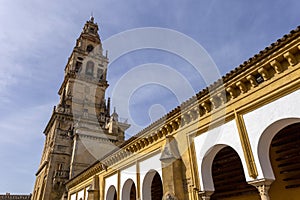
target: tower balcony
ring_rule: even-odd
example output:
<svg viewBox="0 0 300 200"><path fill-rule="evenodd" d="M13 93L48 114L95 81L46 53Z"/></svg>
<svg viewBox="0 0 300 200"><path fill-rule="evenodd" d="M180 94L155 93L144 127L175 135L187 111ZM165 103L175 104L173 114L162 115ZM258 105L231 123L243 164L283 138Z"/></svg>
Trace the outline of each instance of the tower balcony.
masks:
<svg viewBox="0 0 300 200"><path fill-rule="evenodd" d="M55 170L54 175L54 180L57 179L57 180L62 179L68 179L69 177L69 170Z"/></svg>
<svg viewBox="0 0 300 200"><path fill-rule="evenodd" d="M53 187L56 191L57 190L62 187L62 186L65 182L65 181L69 179L69 171L67 170L55 170L53 180Z"/></svg>

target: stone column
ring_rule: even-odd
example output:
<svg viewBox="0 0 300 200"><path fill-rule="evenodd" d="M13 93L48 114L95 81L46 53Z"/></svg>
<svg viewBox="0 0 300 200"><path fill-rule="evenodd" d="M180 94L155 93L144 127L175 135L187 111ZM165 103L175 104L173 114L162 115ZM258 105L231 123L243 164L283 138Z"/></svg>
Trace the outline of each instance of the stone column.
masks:
<svg viewBox="0 0 300 200"><path fill-rule="evenodd" d="M211 195L215 192L213 191L200 191L199 194L200 195L202 200L210 200Z"/></svg>
<svg viewBox="0 0 300 200"><path fill-rule="evenodd" d="M260 180L256 180L248 182L250 184L256 187L258 190L261 200L270 200L270 198L268 192L270 188L270 186L273 181L274 180L262 179L258 179Z"/></svg>

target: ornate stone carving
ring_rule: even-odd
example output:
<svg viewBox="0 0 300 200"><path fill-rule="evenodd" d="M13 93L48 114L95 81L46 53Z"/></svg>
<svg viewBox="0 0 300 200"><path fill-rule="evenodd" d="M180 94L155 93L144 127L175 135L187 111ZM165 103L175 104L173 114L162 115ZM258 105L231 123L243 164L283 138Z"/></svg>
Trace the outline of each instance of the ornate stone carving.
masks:
<svg viewBox="0 0 300 200"><path fill-rule="evenodd" d="M161 138L162 138L163 134L164 136L163 131L164 133L163 128L160 128L159 132L158 130L157 133L158 137Z"/></svg>
<svg viewBox="0 0 300 200"><path fill-rule="evenodd" d="M183 119L184 125L188 124L191 120L191 116L187 113L183 115Z"/></svg>
<svg viewBox="0 0 300 200"><path fill-rule="evenodd" d="M210 198L214 191L200 191L199 194L201 196L202 200L210 200Z"/></svg>
<svg viewBox="0 0 300 200"><path fill-rule="evenodd" d="M204 109L206 113L209 113L211 109L210 105L206 102L203 102L201 105Z"/></svg>
<svg viewBox="0 0 300 200"><path fill-rule="evenodd" d="M219 104L217 98L218 97L213 96L215 97L211 97L210 100L212 107L212 109L214 109L218 108Z"/></svg>
<svg viewBox="0 0 300 200"><path fill-rule="evenodd" d="M178 200L178 198L173 194L169 192L168 192L164 195L163 200Z"/></svg>
<svg viewBox="0 0 300 200"><path fill-rule="evenodd" d="M226 104L227 100L226 96L226 92L224 91L219 93L217 94L219 95L217 95L221 102L221 104Z"/></svg>
<svg viewBox="0 0 300 200"><path fill-rule="evenodd" d="M226 88L226 90L230 95L231 99L233 99L237 97L237 94L235 89L234 88L230 86L231 87Z"/></svg>
<svg viewBox="0 0 300 200"><path fill-rule="evenodd" d="M172 133L173 129L171 125L167 124L164 126L164 127L166 131L166 134L168 134Z"/></svg>
<svg viewBox="0 0 300 200"><path fill-rule="evenodd" d="M160 160L165 163L173 162L173 161L181 158L180 154L178 149L176 139L171 136L166 136L166 143L163 150L161 154Z"/></svg>
<svg viewBox="0 0 300 200"><path fill-rule="evenodd" d="M200 117L200 111L199 107L195 107L193 110L193 111L195 115L195 119L198 119L196 118Z"/></svg>
<svg viewBox="0 0 300 200"><path fill-rule="evenodd" d="M173 130L177 130L178 128L179 127L177 122L175 121L177 120L170 122L170 126L171 126Z"/></svg>
<svg viewBox="0 0 300 200"><path fill-rule="evenodd" d="M288 62L291 66L293 66L297 64L297 61L293 54L289 52L288 52L283 55L284 57Z"/></svg>
<svg viewBox="0 0 300 200"><path fill-rule="evenodd" d="M272 66L278 75L280 73L284 70L283 69L280 63L275 59L276 60L272 60L270 63L271 67Z"/></svg>
<svg viewBox="0 0 300 200"><path fill-rule="evenodd" d="M258 73L262 76L265 81L269 79L270 78L269 75L268 71L263 67L262 66L259 70L258 68Z"/></svg>
<svg viewBox="0 0 300 200"><path fill-rule="evenodd" d="M241 81L238 81L236 84L236 86L240 89L241 93L246 93L247 92L247 88L245 84Z"/></svg>
<svg viewBox="0 0 300 200"><path fill-rule="evenodd" d="M257 188L261 198L261 200L270 200L270 198L268 192L270 188L270 186L273 181L274 180L263 179L259 179L261 180L256 180L249 182L248 183L256 187Z"/></svg>
<svg viewBox="0 0 300 200"><path fill-rule="evenodd" d="M246 78L250 83L253 88L257 86L258 84L254 76L252 75L248 75Z"/></svg>

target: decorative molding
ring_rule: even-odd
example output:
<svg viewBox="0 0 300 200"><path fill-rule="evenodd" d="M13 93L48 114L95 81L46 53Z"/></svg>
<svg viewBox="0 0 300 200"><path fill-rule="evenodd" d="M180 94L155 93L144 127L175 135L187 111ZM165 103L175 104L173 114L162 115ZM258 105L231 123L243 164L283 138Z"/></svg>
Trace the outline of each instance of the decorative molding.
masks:
<svg viewBox="0 0 300 200"><path fill-rule="evenodd" d="M237 97L237 93L235 89L231 86L230 86L226 88L226 90L230 95L231 98L229 99L231 100Z"/></svg>
<svg viewBox="0 0 300 200"><path fill-rule="evenodd" d="M297 64L298 63L296 59L292 53L290 52L288 52L283 55L284 57L288 62L291 66L293 66Z"/></svg>
<svg viewBox="0 0 300 200"><path fill-rule="evenodd" d="M256 166L254 159L253 153L251 147L251 146L248 135L245 125L244 121L243 116L242 116L235 112L235 119L237 126L244 154L245 157L248 170L249 176L255 179L258 175L257 169Z"/></svg>
<svg viewBox="0 0 300 200"><path fill-rule="evenodd" d="M265 81L266 81L271 78L270 77L268 70L263 67L262 67L258 69L258 73L262 76Z"/></svg>
<svg viewBox="0 0 300 200"><path fill-rule="evenodd" d="M271 61L270 64L274 69L278 75L280 73L283 71L282 65L275 59Z"/></svg>
<svg viewBox="0 0 300 200"><path fill-rule="evenodd" d="M253 88L257 86L258 84L254 76L252 75L248 75L246 78L250 83L252 87Z"/></svg>
<svg viewBox="0 0 300 200"><path fill-rule="evenodd" d="M247 88L245 84L241 81L238 81L236 84L236 86L240 89L241 93L246 93L247 92Z"/></svg>

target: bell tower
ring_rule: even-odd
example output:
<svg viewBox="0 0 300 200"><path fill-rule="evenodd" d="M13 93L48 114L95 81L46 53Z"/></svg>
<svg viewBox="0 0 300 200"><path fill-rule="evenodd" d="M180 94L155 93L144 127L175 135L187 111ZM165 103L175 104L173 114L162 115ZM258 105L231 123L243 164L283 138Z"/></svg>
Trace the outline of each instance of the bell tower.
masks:
<svg viewBox="0 0 300 200"><path fill-rule="evenodd" d="M36 180L32 197L33 200L48 200L61 199L65 189L65 182L72 178L116 147L116 146L124 141L124 131L130 126L126 123L123 123L116 119L116 113L110 114L110 98L106 101L105 96L105 92L108 86L106 78L108 61L107 52L104 56L102 45L98 31L98 26L92 17L86 23L67 62L64 72L64 79L58 92L60 99L56 107L54 106L51 117L44 131L45 137L45 142L40 165L36 174Z"/></svg>
<svg viewBox="0 0 300 200"><path fill-rule="evenodd" d="M69 59L65 69L65 78L58 92L61 98L60 104L58 106L59 108L68 109L70 108L74 118L79 122L82 118L87 118L90 120L95 117L98 118L98 123L103 127L110 113L110 108L106 104L104 97L105 91L108 86L106 79L108 60L107 56L104 56L101 41L98 32L98 25L94 21L93 17L88 21L87 21L80 36L77 40L76 45Z"/></svg>

